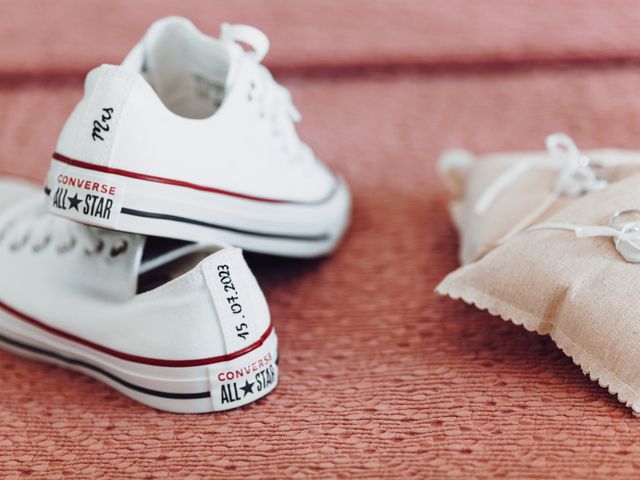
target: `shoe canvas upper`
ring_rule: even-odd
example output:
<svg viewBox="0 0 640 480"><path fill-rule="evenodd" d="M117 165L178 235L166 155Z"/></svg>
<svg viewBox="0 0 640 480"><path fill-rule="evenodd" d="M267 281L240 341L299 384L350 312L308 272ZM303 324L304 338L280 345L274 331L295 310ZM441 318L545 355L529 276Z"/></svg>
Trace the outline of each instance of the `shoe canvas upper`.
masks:
<svg viewBox="0 0 640 480"><path fill-rule="evenodd" d="M152 238L92 228L46 214L45 198L39 188L28 183L4 178L0 182L0 307L19 314L27 319L35 319L44 326L128 355L169 360L185 360L207 358L233 353L257 341L270 327L269 310L263 294L245 262L239 249L182 243L148 254ZM248 334L242 337L236 335L234 320L219 273L221 264L231 272L248 329Z"/></svg>
<svg viewBox="0 0 640 480"><path fill-rule="evenodd" d="M299 115L293 106L289 92L275 82L267 69L260 63L268 48L267 36L248 26L224 26L219 40L200 33L187 19L172 17L156 22L120 66L102 65L89 73L85 82L84 96L64 126L56 148L58 154L85 163L186 182L267 199L301 202L315 202L325 198L335 189L336 179L330 171L299 138L295 128ZM239 42L250 45L251 51L243 50Z"/></svg>

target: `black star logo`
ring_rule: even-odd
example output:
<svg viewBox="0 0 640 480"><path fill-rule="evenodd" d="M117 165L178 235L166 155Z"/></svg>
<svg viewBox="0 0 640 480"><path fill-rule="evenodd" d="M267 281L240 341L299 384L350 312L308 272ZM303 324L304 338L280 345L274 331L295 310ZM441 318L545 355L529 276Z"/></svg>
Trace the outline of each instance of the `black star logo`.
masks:
<svg viewBox="0 0 640 480"><path fill-rule="evenodd" d="M73 197L68 197L69 203L69 209L73 208L77 211L79 211L79 206L82 202L82 200L78 198L77 192Z"/></svg>
<svg viewBox="0 0 640 480"><path fill-rule="evenodd" d="M255 382L251 382L245 381L245 386L240 387L240 389L244 391L244 393L243 397L247 395L249 393L254 393L253 390L253 386Z"/></svg>

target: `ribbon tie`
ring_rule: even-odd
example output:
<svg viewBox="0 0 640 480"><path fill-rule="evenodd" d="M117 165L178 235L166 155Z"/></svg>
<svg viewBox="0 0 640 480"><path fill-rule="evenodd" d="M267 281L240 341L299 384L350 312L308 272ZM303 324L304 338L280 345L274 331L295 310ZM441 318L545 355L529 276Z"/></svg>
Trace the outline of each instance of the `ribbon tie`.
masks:
<svg viewBox="0 0 640 480"><path fill-rule="evenodd" d="M591 191L607 187L607 182L599 178L591 168L591 162L589 158L581 153L574 142L567 134L557 133L548 136L545 141L549 157L546 161L526 158L516 162L494 180L478 199L474 207L475 214L484 214L500 194L504 190L530 169L537 167L556 169L560 171L552 189L551 194L555 195L555 200L559 195L578 196Z"/></svg>
<svg viewBox="0 0 640 480"><path fill-rule="evenodd" d="M502 191L512 184L522 175L529 170L536 167L550 168L560 170L552 189L537 207L530 212L505 235L497 243L504 243L531 224L562 196L577 196L607 187L607 181L599 178L591 168L592 163L589 158L581 153L571 138L567 134L557 133L546 137L546 145L549 159L543 160L524 159L517 162L494 180L478 199L474 207L475 213L481 215L485 213Z"/></svg>
<svg viewBox="0 0 640 480"><path fill-rule="evenodd" d="M550 229L573 231L578 238L604 237L612 237L614 245L619 254L629 263L640 263L640 220L628 221L616 221L626 216L633 214L640 219L640 211L636 210L627 210L613 215L608 226L598 225L586 226L567 223L545 223L534 226L528 229L530 231Z"/></svg>
<svg viewBox="0 0 640 480"><path fill-rule="evenodd" d="M551 158L557 159L563 166L554 186L553 191L559 195L574 196L579 196L597 190L604 189L607 185L607 181L598 177L591 167L592 163L589 158L581 153L571 138L567 134L558 133L546 137L546 144L547 150Z"/></svg>

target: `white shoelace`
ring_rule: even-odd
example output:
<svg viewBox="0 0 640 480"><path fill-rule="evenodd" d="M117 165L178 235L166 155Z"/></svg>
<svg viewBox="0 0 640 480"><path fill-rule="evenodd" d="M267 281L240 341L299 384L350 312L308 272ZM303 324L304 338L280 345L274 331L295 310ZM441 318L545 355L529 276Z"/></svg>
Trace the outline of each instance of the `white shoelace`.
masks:
<svg viewBox="0 0 640 480"><path fill-rule="evenodd" d="M533 222L549 208L562 196L579 196L597 190L605 188L608 184L606 180L599 178L591 168L594 162L581 153L573 141L568 135L558 133L546 137L546 145L549 157L546 161L526 159L517 162L494 180L478 199L474 207L475 214L483 215L503 191L529 170L535 168L543 168L560 170L552 189L537 207L530 212L507 233L498 243L502 243L508 240L528 226ZM608 165L615 165L617 162L608 162ZM618 163L630 163L628 161Z"/></svg>
<svg viewBox="0 0 640 480"><path fill-rule="evenodd" d="M17 251L31 244L35 253L51 245L60 253L65 253L78 246L84 249L87 254L99 253L104 247L104 242L95 232L92 228L51 215L45 212L42 206L42 198L37 197L31 200L24 201L4 210L0 215L0 242L8 242L10 249Z"/></svg>
<svg viewBox="0 0 640 480"><path fill-rule="evenodd" d="M249 93L249 100L258 102L259 113L262 118L268 118L272 125L272 133L283 140L283 149L293 157L297 157L305 150L304 145L299 138L294 125L302 120L302 116L293 103L292 96L289 90L277 83L266 68L262 66L259 75L252 83L252 87ZM234 25L223 23L221 27L220 39L225 42L241 43L250 46L252 50L244 52L258 63L262 62L269 50L269 41L267 36L256 28L246 25Z"/></svg>
<svg viewBox="0 0 640 480"><path fill-rule="evenodd" d="M268 117L271 123L273 135L281 138L283 143L284 150L288 153L295 157L299 154L302 143L298 136L294 125L302 120L301 115L294 105L290 91L277 83L266 69L261 69L260 75L260 79L256 81L254 91L249 95L254 95L259 103L260 116L264 117Z"/></svg>

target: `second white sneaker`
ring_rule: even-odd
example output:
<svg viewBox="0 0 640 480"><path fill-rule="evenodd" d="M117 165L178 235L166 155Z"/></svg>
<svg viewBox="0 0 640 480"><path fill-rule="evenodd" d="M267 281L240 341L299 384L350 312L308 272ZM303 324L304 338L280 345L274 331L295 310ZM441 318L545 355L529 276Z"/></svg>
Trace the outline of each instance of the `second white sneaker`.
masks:
<svg viewBox="0 0 640 480"><path fill-rule="evenodd" d="M75 221L116 230L195 241L220 241L257 252L304 257L323 255L333 250L347 227L350 214L350 194L344 181L323 164L298 136L294 125L300 118L287 89L277 84L261 62L270 47L267 37L257 29L241 25L223 25L219 40L202 34L186 19L172 17L156 22L120 66L103 65L88 73L84 95L65 125L54 153L46 188L51 212Z"/></svg>
<svg viewBox="0 0 640 480"><path fill-rule="evenodd" d="M74 369L101 380L135 400L162 410L186 413L220 411L246 405L273 391L278 381L277 339L265 299L240 250L95 229L47 214L40 188L19 180L0 179L0 345L17 353Z"/></svg>

